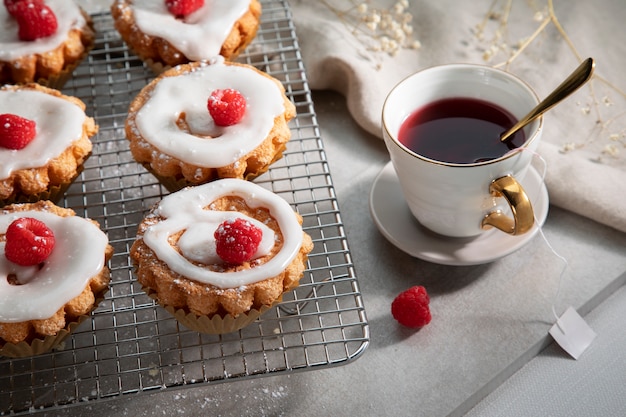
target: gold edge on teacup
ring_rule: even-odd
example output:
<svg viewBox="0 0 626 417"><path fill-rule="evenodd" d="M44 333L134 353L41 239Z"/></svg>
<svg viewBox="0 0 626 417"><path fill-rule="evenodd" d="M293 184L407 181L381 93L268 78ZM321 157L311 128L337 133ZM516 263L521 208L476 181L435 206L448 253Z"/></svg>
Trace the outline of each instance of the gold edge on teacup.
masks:
<svg viewBox="0 0 626 417"><path fill-rule="evenodd" d="M539 103L539 98L535 91L527 82L513 74L500 69L478 64L443 64L424 68L416 72L409 75L397 83L388 93L383 103L382 119L382 127L385 133L398 148L412 156L429 163L437 165L462 168L465 167L485 166L503 161L514 156L519 152L529 148L542 131L543 125L543 116L539 116L533 123L537 123L537 127L532 130L532 135L520 146L511 150L500 157L485 161L469 163L453 163L432 159L419 154L411 150L400 142L396 135L392 135L388 127L384 116L388 101L394 92L405 83L405 81L419 73L440 67L453 67L475 69L483 69L489 71L498 72L520 84L535 98L536 103ZM419 109L411 109L414 111Z"/></svg>

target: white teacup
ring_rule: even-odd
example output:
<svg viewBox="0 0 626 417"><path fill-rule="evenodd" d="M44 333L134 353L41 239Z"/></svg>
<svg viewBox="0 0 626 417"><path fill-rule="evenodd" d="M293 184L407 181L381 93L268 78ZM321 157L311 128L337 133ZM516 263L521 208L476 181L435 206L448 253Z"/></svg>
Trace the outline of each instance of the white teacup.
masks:
<svg viewBox="0 0 626 417"><path fill-rule="evenodd" d="M383 136L407 203L413 215L423 226L441 235L453 237L465 237L476 236L493 226L512 235L522 234L533 228L534 216L531 203L521 184L530 165L541 136L543 121L541 117L524 127L526 140L520 147L488 161L468 163L453 163L435 160L418 154L399 141L399 131L404 121L412 114L426 105L445 98L471 98L490 102L506 110L518 119L526 115L538 102L538 97L527 84L512 74L486 66L466 64L448 64L429 68L409 76L393 88L387 97L382 110Z"/></svg>

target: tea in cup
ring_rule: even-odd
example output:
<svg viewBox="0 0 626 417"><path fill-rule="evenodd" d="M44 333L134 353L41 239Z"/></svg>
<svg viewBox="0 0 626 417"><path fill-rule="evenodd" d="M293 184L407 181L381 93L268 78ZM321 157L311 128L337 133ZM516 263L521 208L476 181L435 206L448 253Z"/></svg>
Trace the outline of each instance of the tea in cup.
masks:
<svg viewBox="0 0 626 417"><path fill-rule="evenodd" d="M450 64L428 68L409 76L393 88L385 100L382 113L383 136L406 201L414 217L425 227L438 234L453 237L467 237L476 236L494 227L512 235L524 234L534 226L534 215L531 203L522 185L541 137L543 120L540 116L505 142L500 141L500 134L509 128L538 103L538 97L526 83L510 73L482 65Z"/></svg>

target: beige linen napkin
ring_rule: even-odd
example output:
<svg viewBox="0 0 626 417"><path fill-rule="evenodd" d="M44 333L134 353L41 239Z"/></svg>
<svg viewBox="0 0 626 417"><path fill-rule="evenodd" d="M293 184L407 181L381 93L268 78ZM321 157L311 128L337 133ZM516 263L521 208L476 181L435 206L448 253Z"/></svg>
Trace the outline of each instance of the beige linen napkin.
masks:
<svg viewBox="0 0 626 417"><path fill-rule="evenodd" d="M356 122L366 131L380 137L380 115L385 96L396 83L417 70L439 64L464 62L497 65L510 57L501 49L511 48L538 31L538 35L505 69L525 79L543 98L576 67L581 59L591 56L596 59L596 78L546 115L543 142L538 151L548 164L546 180L551 203L626 232L626 96L626 78L623 74L626 67L626 8L621 0L601 0L594 2L575 2L555 0L551 20L547 0L536 1L532 9L527 2L513 1L509 10L505 0L484 0L465 2L452 0L410 1L406 11L412 15L413 39L421 43L420 49L400 48L395 55L369 50L379 38L368 36L364 22L354 31L357 19L368 14L357 8L359 1L338 0L325 2L294 0L290 3L311 89L334 89L346 97L348 107ZM393 7L395 0L373 0L366 3L369 11ZM484 23L482 39L477 36L477 27ZM494 46L505 43L505 47L498 49ZM484 60L492 52L491 60Z"/></svg>

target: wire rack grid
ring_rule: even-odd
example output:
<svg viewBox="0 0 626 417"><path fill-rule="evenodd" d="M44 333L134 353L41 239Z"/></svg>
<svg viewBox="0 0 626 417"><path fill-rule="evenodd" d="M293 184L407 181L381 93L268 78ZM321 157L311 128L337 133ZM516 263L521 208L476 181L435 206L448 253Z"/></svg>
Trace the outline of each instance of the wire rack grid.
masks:
<svg viewBox="0 0 626 417"><path fill-rule="evenodd" d="M94 140L94 150L83 171L59 204L74 209L78 214L99 221L116 251L111 261L112 280L109 292L93 314L74 331L61 348L47 354L21 359L0 358L0 415L24 414L35 410L59 408L123 395L176 387L185 387L277 373L308 370L347 363L360 355L369 343L368 325L322 143L287 1L263 0L263 17L257 37L238 60L261 69L282 81L291 100L295 103L299 115L291 122L292 138L283 157L255 182L283 197L302 215L306 232L312 236L315 245L299 287L285 296L282 303L242 330L226 335L207 335L187 330L144 293L134 278L129 253L139 223L148 210L168 192L154 177L133 161L124 132L124 125L130 100L155 76L128 49L114 29L109 13L93 15L98 36L95 48L64 87L64 93L80 97L100 127Z"/></svg>

